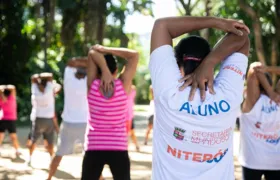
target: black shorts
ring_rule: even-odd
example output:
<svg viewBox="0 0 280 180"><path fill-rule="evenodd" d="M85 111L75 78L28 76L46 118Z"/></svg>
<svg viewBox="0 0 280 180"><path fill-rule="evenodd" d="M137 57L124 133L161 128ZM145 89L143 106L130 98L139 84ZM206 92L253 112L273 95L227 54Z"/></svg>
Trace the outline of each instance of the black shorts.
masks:
<svg viewBox="0 0 280 180"><path fill-rule="evenodd" d="M242 167L242 172L243 180L261 180L263 175L264 175L265 179L268 180L280 180L280 170L259 170L251 169L244 167Z"/></svg>
<svg viewBox="0 0 280 180"><path fill-rule="evenodd" d="M6 130L10 133L16 133L16 121L14 120L0 120L0 133L4 133Z"/></svg>
<svg viewBox="0 0 280 180"><path fill-rule="evenodd" d="M108 164L110 168L114 180L130 180L130 162L128 154L128 151L86 151L84 156L82 168L82 175L81 180L99 180L99 176L100 177L105 164Z"/></svg>
<svg viewBox="0 0 280 180"><path fill-rule="evenodd" d="M131 129L132 131L135 127L134 119L133 117L131 124Z"/></svg>
<svg viewBox="0 0 280 180"><path fill-rule="evenodd" d="M154 115L150 115L152 116L149 116L148 120L148 124L151 125L153 125L154 117Z"/></svg>

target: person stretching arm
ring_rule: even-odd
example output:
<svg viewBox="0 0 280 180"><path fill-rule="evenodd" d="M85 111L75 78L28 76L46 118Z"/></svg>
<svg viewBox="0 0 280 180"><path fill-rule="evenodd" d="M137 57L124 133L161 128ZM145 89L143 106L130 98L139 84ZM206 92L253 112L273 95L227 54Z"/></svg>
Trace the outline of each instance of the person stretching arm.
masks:
<svg viewBox="0 0 280 180"><path fill-rule="evenodd" d="M247 33L250 32L247 26L242 23L235 20L231 20L219 18L211 17L191 17L185 16L187 17L172 17L159 19L155 22L152 33L151 42L151 53L157 48L164 45L172 45L172 39L189 32L199 30L206 28L214 28L222 30L226 32L234 33L241 37L247 37ZM207 72L203 73L202 71L197 71L191 75L187 75L185 79L186 83L181 90L188 86L188 85L192 84L192 90L190 94L190 100L194 99L193 98L195 89L199 86L201 93L201 99L204 100L205 98L205 83L208 82L208 86L209 90L213 95L214 91L213 86L213 68L208 68ZM227 52L221 55L221 58L225 56ZM190 77L193 81L187 81ZM234 36L235 41L232 42L238 41ZM219 62L222 60L224 60L219 58ZM244 39L241 44L245 42ZM242 31L243 28L246 31ZM208 63L208 61L203 61ZM214 62L213 65L217 62ZM212 72L209 72L210 69Z"/></svg>

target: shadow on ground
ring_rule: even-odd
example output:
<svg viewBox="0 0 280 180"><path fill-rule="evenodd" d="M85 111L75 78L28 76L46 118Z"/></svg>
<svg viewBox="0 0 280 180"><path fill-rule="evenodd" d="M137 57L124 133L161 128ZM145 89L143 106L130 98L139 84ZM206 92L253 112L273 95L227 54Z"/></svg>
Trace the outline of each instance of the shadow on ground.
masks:
<svg viewBox="0 0 280 180"><path fill-rule="evenodd" d="M10 169L5 168L7 167L0 166L0 179L3 180L12 180L16 179L16 177L24 175L30 175L32 174L32 170L23 170L19 171Z"/></svg>
<svg viewBox="0 0 280 180"><path fill-rule="evenodd" d="M58 179L60 179L67 180L65 179L70 180L77 180L80 178L76 178L70 174L64 171L62 171L58 169L57 170L54 176L52 176ZM40 169L46 172L48 175L49 170L47 169Z"/></svg>

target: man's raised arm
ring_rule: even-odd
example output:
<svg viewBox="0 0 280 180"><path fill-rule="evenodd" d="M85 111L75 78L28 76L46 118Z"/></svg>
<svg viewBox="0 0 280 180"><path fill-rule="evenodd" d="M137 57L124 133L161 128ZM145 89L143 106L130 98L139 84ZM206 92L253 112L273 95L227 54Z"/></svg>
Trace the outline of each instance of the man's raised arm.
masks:
<svg viewBox="0 0 280 180"><path fill-rule="evenodd" d="M151 42L151 53L157 48L164 45L171 45L172 47L172 39L184 34L190 32L207 28L215 28L220 29L226 32L230 32L238 35L242 35L242 32L238 29L245 29L249 34L249 30L247 26L240 22L234 20L230 20L212 17L191 17L185 16L187 17L171 17L158 19L155 23L152 31Z"/></svg>

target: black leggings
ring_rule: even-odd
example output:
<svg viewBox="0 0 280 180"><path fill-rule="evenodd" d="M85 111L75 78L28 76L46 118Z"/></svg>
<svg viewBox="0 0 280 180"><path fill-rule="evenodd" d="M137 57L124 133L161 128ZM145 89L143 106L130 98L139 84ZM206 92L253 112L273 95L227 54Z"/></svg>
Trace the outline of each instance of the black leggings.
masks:
<svg viewBox="0 0 280 180"><path fill-rule="evenodd" d="M243 180L261 180L263 174L265 178L265 180L280 180L280 170L258 170L250 169L245 167L241 167L243 168Z"/></svg>
<svg viewBox="0 0 280 180"><path fill-rule="evenodd" d="M130 180L130 162L128 154L128 151L86 151L84 156L82 168L82 176L81 180L99 180L99 176L100 177L105 164L108 164L110 168L114 180Z"/></svg>

